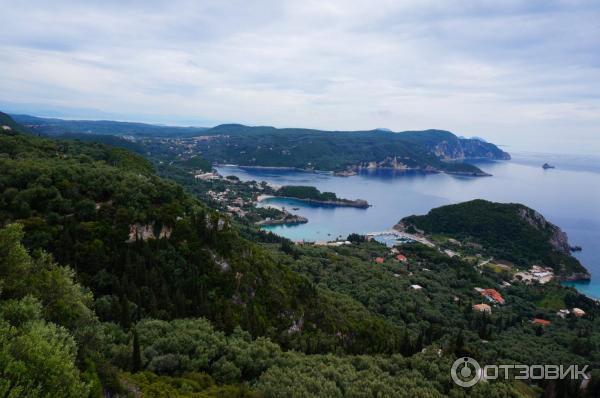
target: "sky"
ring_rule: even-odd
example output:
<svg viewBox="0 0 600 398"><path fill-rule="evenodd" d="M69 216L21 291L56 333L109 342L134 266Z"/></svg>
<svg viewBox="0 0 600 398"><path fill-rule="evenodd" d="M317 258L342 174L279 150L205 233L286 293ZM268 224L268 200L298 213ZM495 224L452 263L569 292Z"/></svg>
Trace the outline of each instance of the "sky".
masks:
<svg viewBox="0 0 600 398"><path fill-rule="evenodd" d="M506 0L498 1L368 0L223 1L151 0L112 1L24 0L4 4L0 18L0 111L69 118L128 120L180 125L210 126L223 123L345 130L388 128L395 131L439 128L466 136L480 136L511 149L590 154L600 153L600 1Z"/></svg>

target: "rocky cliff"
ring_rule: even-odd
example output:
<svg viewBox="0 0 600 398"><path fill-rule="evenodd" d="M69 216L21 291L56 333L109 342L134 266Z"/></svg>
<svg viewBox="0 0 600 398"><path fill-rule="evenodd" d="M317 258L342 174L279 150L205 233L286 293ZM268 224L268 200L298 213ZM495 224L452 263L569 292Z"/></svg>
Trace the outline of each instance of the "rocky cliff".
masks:
<svg viewBox="0 0 600 398"><path fill-rule="evenodd" d="M567 234L557 226L548 221L538 212L529 208L523 207L518 210L519 217L533 227L546 234L549 238L550 244L558 251L565 254L570 254L570 246L568 240Z"/></svg>
<svg viewBox="0 0 600 398"><path fill-rule="evenodd" d="M511 158L509 154L503 151L493 144L481 141L477 139L460 139L456 137L452 137L449 139L440 141L434 144L429 146L430 152L441 160L448 161L457 161L477 159L502 160L508 160Z"/></svg>

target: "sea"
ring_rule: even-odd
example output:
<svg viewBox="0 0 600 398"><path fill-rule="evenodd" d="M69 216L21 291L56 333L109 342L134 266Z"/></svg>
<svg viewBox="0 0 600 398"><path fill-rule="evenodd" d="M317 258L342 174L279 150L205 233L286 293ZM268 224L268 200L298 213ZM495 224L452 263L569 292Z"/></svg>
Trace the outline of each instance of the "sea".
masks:
<svg viewBox="0 0 600 398"><path fill-rule="evenodd" d="M415 214L425 214L432 208L479 198L506 203L522 203L538 211L568 234L570 244L581 246L583 250L574 254L593 276L591 282L574 282L569 284L590 297L600 299L600 156L587 156L563 155L529 152L511 152L512 161L482 161L473 163L493 176L485 177L470 177L385 169L363 170L357 175L348 177L339 177L327 172L308 172L297 170L270 168L252 168L232 166L221 166L216 169L224 176L234 175L245 181L265 181L274 185L312 185L323 191L334 192L340 198L367 200L372 206L367 209L322 206L291 199L272 198L260 203L284 208L291 212L308 218L309 223L297 225L281 225L264 227L272 232L296 241L323 241L347 237L351 233L365 234L389 231L403 217ZM554 169L542 169L544 162L553 165Z"/></svg>

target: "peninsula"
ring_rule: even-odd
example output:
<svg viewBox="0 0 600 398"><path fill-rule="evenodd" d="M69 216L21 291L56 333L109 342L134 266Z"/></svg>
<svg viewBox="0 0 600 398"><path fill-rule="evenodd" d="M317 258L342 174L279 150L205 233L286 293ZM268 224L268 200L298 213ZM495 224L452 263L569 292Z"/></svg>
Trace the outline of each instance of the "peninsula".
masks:
<svg viewBox="0 0 600 398"><path fill-rule="evenodd" d="M316 204L328 206L355 207L365 209L370 206L366 200L358 199L354 200L338 198L336 194L332 192L320 192L317 188L310 186L283 186L273 192L276 197L295 199Z"/></svg>
<svg viewBox="0 0 600 398"><path fill-rule="evenodd" d="M449 244L446 249L464 253L470 256L493 258L500 263L508 263L516 270L539 266L551 268L559 279L564 281L587 280L591 279L590 274L578 260L571 255L571 247L566 234L557 226L549 222L538 212L521 204L511 203L496 203L480 199L436 208L425 215L404 217L393 229L437 238Z"/></svg>

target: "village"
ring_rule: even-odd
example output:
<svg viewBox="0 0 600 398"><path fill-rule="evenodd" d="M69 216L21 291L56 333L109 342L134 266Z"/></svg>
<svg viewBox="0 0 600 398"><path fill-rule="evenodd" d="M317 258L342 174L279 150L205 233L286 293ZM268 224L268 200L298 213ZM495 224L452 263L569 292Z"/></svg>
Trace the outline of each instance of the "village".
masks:
<svg viewBox="0 0 600 398"><path fill-rule="evenodd" d="M394 239L392 244L388 244L388 255L374 257L372 261L376 265L384 265L391 262L405 264L407 269L411 269L411 261L402 251L402 245L417 242L436 249L450 258L461 257L469 262L476 259L475 266L481 273L484 266L497 272L503 272L511 276L510 280L505 280L499 285L495 287L478 287L474 288L481 298L481 302L472 305L473 312L491 315L494 307L506 305L506 300L500 291L511 286L515 283L521 283L529 285L536 284L545 285L555 278L552 268L534 264L529 270L518 270L514 264L505 260L498 260L491 258L482 261L482 255L466 256L458 250L452 250L440 246L427 237L421 234L411 234L404 231L384 231L386 232L368 234L364 237L368 240L374 240L382 236L392 235ZM578 307L560 309L555 315L563 319L571 317L579 318L586 316L586 312ZM347 240L339 240L326 242L314 242L315 245L338 247L353 244ZM538 318L533 318L530 323L543 327L549 326L552 322L546 319ZM409 288L414 291L426 291L425 287L418 284L410 284ZM463 243L451 238L447 240L455 247L460 247ZM393 277L398 278L402 276L397 273L393 273ZM421 271L429 271L429 269L421 267ZM460 300L456 296L455 301ZM409 271L409 275L414 274Z"/></svg>

